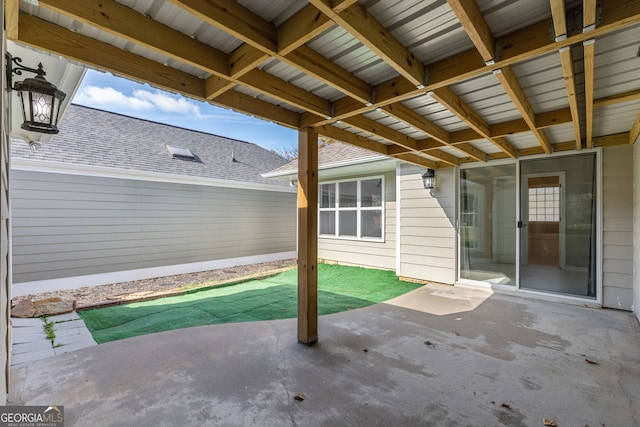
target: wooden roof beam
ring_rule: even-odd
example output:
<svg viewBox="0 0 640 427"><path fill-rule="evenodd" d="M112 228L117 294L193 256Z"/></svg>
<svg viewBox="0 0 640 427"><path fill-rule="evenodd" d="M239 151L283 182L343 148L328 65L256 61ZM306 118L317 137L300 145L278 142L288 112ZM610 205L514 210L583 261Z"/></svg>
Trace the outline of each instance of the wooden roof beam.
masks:
<svg viewBox="0 0 640 427"><path fill-rule="evenodd" d="M551 154L551 145L549 140L544 131L537 128L535 121L535 113L516 77L510 66L507 66L493 72L494 74L505 90L531 130L538 140L546 153Z"/></svg>
<svg viewBox="0 0 640 427"><path fill-rule="evenodd" d="M276 27L237 2L225 0L166 0L176 6L185 10L206 22L215 21L216 27L268 54L277 50L277 31Z"/></svg>
<svg viewBox="0 0 640 427"><path fill-rule="evenodd" d="M565 0L550 0L551 11L552 13L553 26L556 38L567 35L566 15L566 11Z"/></svg>
<svg viewBox="0 0 640 427"><path fill-rule="evenodd" d="M304 45L309 40L336 24L321 13L313 6L308 6L277 28L257 15L237 3L226 0L168 0L173 4L193 14L209 24L227 32L246 44L237 49L243 49L243 55L253 58L253 62L247 61L246 66L237 66L236 77L245 73L252 64L258 64L272 56L302 71L307 74L357 100L359 105L370 104L372 100L372 88L365 82ZM330 119L331 115L327 113L313 118L314 125L318 125L320 120ZM349 4L351 0L338 3L338 9ZM249 31L242 31L246 27ZM232 65L238 61L231 61Z"/></svg>
<svg viewBox="0 0 640 427"><path fill-rule="evenodd" d="M4 17L5 35L7 39L12 40L17 40L19 36L19 0L4 0Z"/></svg>
<svg viewBox="0 0 640 427"><path fill-rule="evenodd" d="M582 147L582 141L580 123L580 116L578 104L574 69L572 56L570 47L567 46L560 49L559 52L566 88L573 123L575 138L575 148L579 151Z"/></svg>
<svg viewBox="0 0 640 427"><path fill-rule="evenodd" d="M494 38L475 0L448 0L448 4L453 10L485 62L489 62L495 60L495 43Z"/></svg>
<svg viewBox="0 0 640 427"><path fill-rule="evenodd" d="M634 144L640 135L640 114L636 119L635 123L633 124L631 129L630 129L628 141L629 144Z"/></svg>
<svg viewBox="0 0 640 427"><path fill-rule="evenodd" d="M19 41L30 46L49 51L62 56L142 82L151 84L172 92L176 92L205 101L205 80L184 72L163 65L159 63L122 50L114 46L107 44L21 12L19 16L20 26ZM211 102L218 105L294 128L299 128L299 114L237 92L232 91L223 94Z"/></svg>
<svg viewBox="0 0 640 427"><path fill-rule="evenodd" d="M449 139L449 133L401 103L395 103L382 107L382 108L387 114L413 127L445 145L450 146Z"/></svg>
<svg viewBox="0 0 640 427"><path fill-rule="evenodd" d="M594 108L599 108L625 102L640 100L640 89L638 90L634 90L594 100Z"/></svg>
<svg viewBox="0 0 640 427"><path fill-rule="evenodd" d="M372 16L368 12L363 6L356 2L349 7L337 13L333 8L331 0L309 0L310 3L347 31L364 45L374 52L401 75L417 87L422 87L425 83L425 70L423 65L412 53Z"/></svg>
<svg viewBox="0 0 640 427"><path fill-rule="evenodd" d="M593 140L594 79L595 67L595 38L583 41L584 57L585 100L585 107L586 119L585 123L586 131L586 147L591 149ZM583 32L588 33L594 29L596 24L596 0L583 0Z"/></svg>
<svg viewBox="0 0 640 427"><path fill-rule="evenodd" d="M394 147L377 141L375 141L357 134L344 130L332 125L324 125L316 128L318 134L349 144L375 152L387 156L392 156L390 149ZM417 156L415 156L426 161L430 160ZM403 153L406 155L410 155L410 153Z"/></svg>
<svg viewBox="0 0 640 427"><path fill-rule="evenodd" d="M513 158L517 158L517 153L515 149L506 139L502 138L498 139L491 137L489 127L480 116L449 88L440 88L435 90L431 93L431 97L437 101L477 132L484 138L491 142L501 150Z"/></svg>
<svg viewBox="0 0 640 427"><path fill-rule="evenodd" d="M432 90L485 74L490 71L531 59L592 38L601 36L640 23L640 3L636 0L600 0L603 15L598 27L588 34L575 34L562 41L556 42L548 37L549 30L553 25L553 19L547 19L496 39L496 43L502 46L500 58L492 65L486 65L475 47L471 49L428 65L429 80L423 89L417 89L403 77L394 78L375 86L376 102L366 107L346 97L333 103L336 114L330 120L342 119L354 115L361 114L375 108L406 100ZM313 126L330 122L325 119L303 115L302 122Z"/></svg>
<svg viewBox="0 0 640 427"><path fill-rule="evenodd" d="M385 126L380 123L363 116L354 116L343 121L343 123L371 134L383 138L408 150L415 151L419 151L419 146L418 141L402 133Z"/></svg>
<svg viewBox="0 0 640 427"><path fill-rule="evenodd" d="M86 0L82 2L71 2L63 0L41 0L40 5L89 24L112 34L142 45L155 51L213 74L222 79L231 80L229 74L230 56L165 25L150 19L132 9L115 2L105 2L98 0ZM330 102L299 87L281 80L265 72L253 69L239 76L236 82L286 103L324 117L330 114ZM216 87L215 91L204 95L208 99L212 99L225 88L230 89L235 85L230 81L225 84L222 80L214 79L216 84L209 84L208 87ZM255 64L255 58L249 64Z"/></svg>
<svg viewBox="0 0 640 427"><path fill-rule="evenodd" d="M308 5L298 12L277 28L277 47L279 55L287 55L335 25L328 17L312 5Z"/></svg>

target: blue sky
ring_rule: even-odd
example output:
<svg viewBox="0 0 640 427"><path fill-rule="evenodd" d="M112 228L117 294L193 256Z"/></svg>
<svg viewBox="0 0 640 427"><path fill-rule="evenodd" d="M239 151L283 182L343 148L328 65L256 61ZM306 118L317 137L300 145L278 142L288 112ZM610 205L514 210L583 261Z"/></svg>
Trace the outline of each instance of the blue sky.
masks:
<svg viewBox="0 0 640 427"><path fill-rule="evenodd" d="M74 98L73 103L158 122L201 131L254 143L270 150L288 149L297 145L297 131L266 121L161 90L126 79L116 77L111 74L88 70Z"/></svg>

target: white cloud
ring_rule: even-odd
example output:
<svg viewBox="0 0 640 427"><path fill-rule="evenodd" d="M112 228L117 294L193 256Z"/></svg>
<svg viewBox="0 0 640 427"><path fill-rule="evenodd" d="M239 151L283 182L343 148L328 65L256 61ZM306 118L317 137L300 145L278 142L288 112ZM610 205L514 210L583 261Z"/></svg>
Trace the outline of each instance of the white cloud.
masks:
<svg viewBox="0 0 640 427"><path fill-rule="evenodd" d="M87 86L80 89L72 101L85 105L96 107L110 107L114 109L125 109L139 111L148 111L153 110L153 103L128 96L110 87Z"/></svg>
<svg viewBox="0 0 640 427"><path fill-rule="evenodd" d="M152 92L138 89L134 91L134 98L144 102L149 102L161 111L180 114L192 114L200 117L200 109L198 105L187 99L179 96L175 96L161 92Z"/></svg>
<svg viewBox="0 0 640 427"><path fill-rule="evenodd" d="M193 102L185 98L158 91L153 92L146 90L138 89L133 92L133 96L129 96L111 87L85 86L80 89L74 98L74 102L91 107L104 108L114 111L126 111L149 112L159 111L183 115L192 115L198 117L201 115L199 106Z"/></svg>

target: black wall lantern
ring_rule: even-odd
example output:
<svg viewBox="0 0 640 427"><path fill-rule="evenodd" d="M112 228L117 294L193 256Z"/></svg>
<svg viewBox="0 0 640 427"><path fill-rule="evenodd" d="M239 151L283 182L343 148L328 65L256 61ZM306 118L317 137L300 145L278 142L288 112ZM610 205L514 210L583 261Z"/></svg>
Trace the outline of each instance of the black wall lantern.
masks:
<svg viewBox="0 0 640 427"><path fill-rule="evenodd" d="M21 101L22 111L24 121L20 128L30 131L51 134L57 134L59 130L57 126L60 110L60 105L67 95L44 78L46 74L41 63L38 65L38 69L29 68L22 65L22 59L6 53L6 68L7 90L17 90ZM29 78L13 84L13 74L22 75L22 70L37 74L35 78Z"/></svg>
<svg viewBox="0 0 640 427"><path fill-rule="evenodd" d="M435 170L431 169L427 169L427 170L422 176L423 184L425 189L434 189L435 185Z"/></svg>

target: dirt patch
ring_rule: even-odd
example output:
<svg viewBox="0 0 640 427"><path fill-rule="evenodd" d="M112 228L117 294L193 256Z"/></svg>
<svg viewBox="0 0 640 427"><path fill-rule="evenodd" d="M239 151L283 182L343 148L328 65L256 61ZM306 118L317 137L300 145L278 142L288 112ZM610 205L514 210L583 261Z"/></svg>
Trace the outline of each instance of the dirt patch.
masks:
<svg viewBox="0 0 640 427"><path fill-rule="evenodd" d="M90 287L84 287L76 289L42 293L35 295L17 296L12 299L12 305L14 306L24 301L36 301L51 298L59 298L63 300L75 300L78 308L105 304L120 301L136 300L143 296L149 297L183 289L196 289L202 287L207 287L254 277L269 273L291 268L296 266L296 259L285 260L256 264L171 276Z"/></svg>

